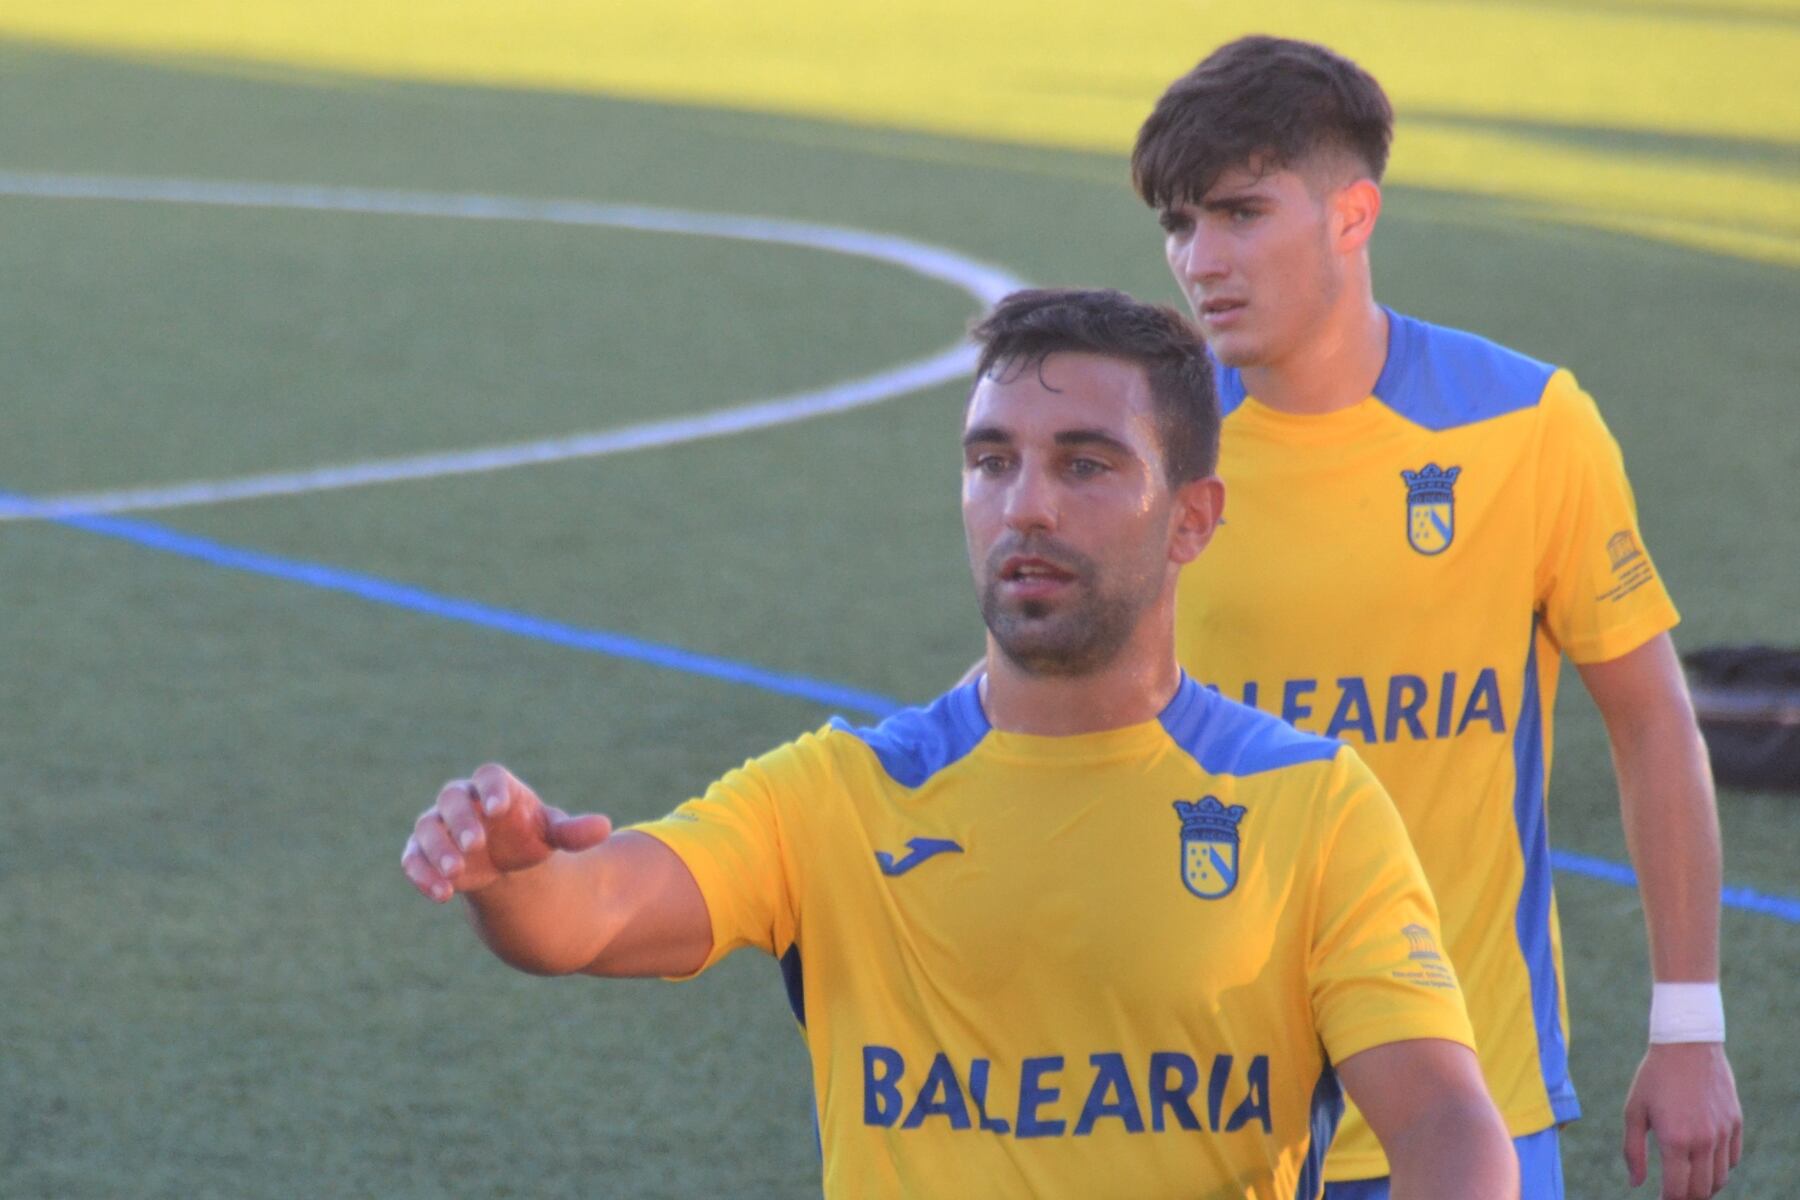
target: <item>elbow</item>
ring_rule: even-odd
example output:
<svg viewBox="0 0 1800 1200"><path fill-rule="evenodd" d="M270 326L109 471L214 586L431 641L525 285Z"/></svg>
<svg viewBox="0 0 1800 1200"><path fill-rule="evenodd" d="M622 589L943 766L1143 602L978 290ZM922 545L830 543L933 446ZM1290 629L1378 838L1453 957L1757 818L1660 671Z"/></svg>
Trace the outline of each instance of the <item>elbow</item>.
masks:
<svg viewBox="0 0 1800 1200"><path fill-rule="evenodd" d="M1517 1157L1507 1129L1492 1103L1484 1095L1434 1107L1384 1146L1390 1160L1394 1197L1429 1197L1440 1200L1518 1200L1520 1188Z"/></svg>
<svg viewBox="0 0 1800 1200"><path fill-rule="evenodd" d="M549 978L569 976L580 972L586 964L569 965L563 962L504 953L497 949L493 952L507 965L518 971L532 976Z"/></svg>
<svg viewBox="0 0 1800 1200"><path fill-rule="evenodd" d="M1485 1176L1484 1182L1470 1193L1470 1200L1515 1200L1522 1194L1518 1155L1506 1126L1496 1110L1490 1105L1485 1105L1478 1123L1472 1121L1468 1133L1474 1152L1472 1156L1480 1164Z"/></svg>
<svg viewBox="0 0 1800 1200"><path fill-rule="evenodd" d="M508 966L523 973L540 977L561 977L583 972L605 949L605 945L578 944L558 931L535 924L492 918L472 903L469 908L470 921L477 936L493 955Z"/></svg>
<svg viewBox="0 0 1800 1200"><path fill-rule="evenodd" d="M529 975L541 977L559 977L579 973L591 959L576 960L557 947L535 945L486 936L485 931L481 939L494 956L511 968Z"/></svg>

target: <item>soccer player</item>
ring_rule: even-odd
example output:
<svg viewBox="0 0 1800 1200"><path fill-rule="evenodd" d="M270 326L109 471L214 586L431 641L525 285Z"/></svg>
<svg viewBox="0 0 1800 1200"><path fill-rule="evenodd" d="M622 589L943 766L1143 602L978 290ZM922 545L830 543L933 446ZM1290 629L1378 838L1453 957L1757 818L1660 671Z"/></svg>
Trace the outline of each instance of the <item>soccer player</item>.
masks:
<svg viewBox="0 0 1800 1200"><path fill-rule="evenodd" d="M1567 654L1601 711L1611 740L1627 843L1639 877L1655 983L1647 1051L1625 1105L1624 1158L1634 1187L1645 1179L1646 1130L1660 1146L1664 1198L1711 1196L1741 1153L1741 1116L1726 1055L1717 973L1721 851L1708 765L1668 632L1678 618L1643 542L1618 447L1572 375L1480 338L1386 310L1373 298L1368 244L1378 218L1393 115L1379 84L1355 64L1316 44L1253 36L1223 46L1171 85L1139 132L1131 166L1139 195L1162 216L1168 264L1214 357L1224 421L1220 473L1234 497L1229 522L1180 582L1177 623L1179 660L1200 680L1307 730L1352 742L1396 800L1441 906L1449 953L1467 996L1486 1079L1517 1141L1527 1199L1562 1196L1556 1128L1581 1112L1568 1074L1566 1009L1544 808L1559 660ZM1388 1165L1367 1126L1352 1111L1326 1163L1333 1200L1382 1196Z"/></svg>
<svg viewBox="0 0 1800 1200"><path fill-rule="evenodd" d="M964 528L989 638L985 678L864 730L835 721L732 772L667 818L612 836L605 816L566 817L497 765L448 785L416 822L402 864L417 889L440 901L464 894L481 937L505 961L531 972L691 976L745 945L777 957L810 1053L828 1196L1316 1197L1343 1085L1391 1154L1396 1196L1435 1200L1516 1197L1516 1164L1474 1057L1459 987L1441 952L1434 906L1396 811L1353 751L1206 691L1176 667L1173 627L1177 576L1213 536L1224 494L1213 474L1218 421L1204 345L1179 315L1112 293L1026 292L1007 298L976 332L984 347L963 433Z"/></svg>

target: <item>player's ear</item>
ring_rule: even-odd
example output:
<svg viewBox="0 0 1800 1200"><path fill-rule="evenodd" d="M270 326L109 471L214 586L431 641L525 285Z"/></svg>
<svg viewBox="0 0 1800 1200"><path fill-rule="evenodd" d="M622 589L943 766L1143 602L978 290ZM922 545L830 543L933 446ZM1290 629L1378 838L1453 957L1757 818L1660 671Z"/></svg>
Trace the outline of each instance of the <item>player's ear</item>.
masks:
<svg viewBox="0 0 1800 1200"><path fill-rule="evenodd" d="M1348 254L1360 251L1372 236L1381 208L1381 194L1378 184L1363 176L1339 188L1331 198L1334 241L1339 252Z"/></svg>
<svg viewBox="0 0 1800 1200"><path fill-rule="evenodd" d="M1184 483L1175 490L1172 517L1172 534L1170 544L1170 560L1177 564L1185 564L1198 557L1210 541L1222 518L1225 496L1224 484L1217 476L1209 476Z"/></svg>

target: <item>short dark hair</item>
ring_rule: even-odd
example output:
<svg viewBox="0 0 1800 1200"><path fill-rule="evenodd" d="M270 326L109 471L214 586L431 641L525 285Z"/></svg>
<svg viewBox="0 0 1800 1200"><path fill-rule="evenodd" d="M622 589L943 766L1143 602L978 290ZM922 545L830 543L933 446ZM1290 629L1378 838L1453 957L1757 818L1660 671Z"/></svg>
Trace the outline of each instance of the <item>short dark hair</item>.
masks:
<svg viewBox="0 0 1800 1200"><path fill-rule="evenodd" d="M1138 365L1148 379L1164 456L1166 479L1172 487L1213 474L1217 460L1220 420L1211 363L1201 338L1188 322L1171 308L1143 303L1117 290L1029 289L1007 294L970 332L980 348L976 379L997 371L1036 369L1053 353L1087 353Z"/></svg>
<svg viewBox="0 0 1800 1200"><path fill-rule="evenodd" d="M1323 151L1350 156L1378 183L1385 169L1392 137L1393 109L1379 83L1356 63L1316 43L1255 34L1223 45L1170 85L1140 129L1132 156L1132 182L1145 203L1158 210L1200 201L1226 170L1249 165L1260 172L1295 167Z"/></svg>

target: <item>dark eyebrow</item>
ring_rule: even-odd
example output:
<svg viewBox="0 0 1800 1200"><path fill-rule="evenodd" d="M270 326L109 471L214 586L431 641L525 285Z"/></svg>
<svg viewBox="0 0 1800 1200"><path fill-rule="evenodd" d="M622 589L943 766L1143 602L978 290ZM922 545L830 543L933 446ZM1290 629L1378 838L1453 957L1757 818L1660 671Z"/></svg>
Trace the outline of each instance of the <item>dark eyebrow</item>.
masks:
<svg viewBox="0 0 1800 1200"><path fill-rule="evenodd" d="M1103 430L1087 428L1061 431L1054 435L1054 443L1063 447L1099 447L1125 457L1137 458L1138 454L1131 446ZM965 449L978 445L1011 445L1014 439L1010 432L998 426L982 426L969 429L961 440Z"/></svg>
<svg viewBox="0 0 1800 1200"><path fill-rule="evenodd" d="M1243 207L1260 202L1265 203L1269 201L1269 197L1254 191L1244 191L1209 197L1199 202L1199 207L1205 211L1218 211Z"/></svg>
<svg viewBox="0 0 1800 1200"><path fill-rule="evenodd" d="M1060 446L1098 446L1109 450L1117 454L1133 458L1138 457L1137 452L1131 447L1112 435L1097 429L1078 429L1056 433L1054 440Z"/></svg>

